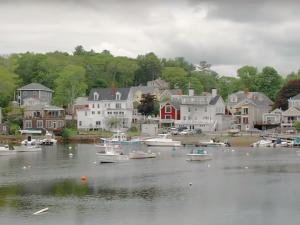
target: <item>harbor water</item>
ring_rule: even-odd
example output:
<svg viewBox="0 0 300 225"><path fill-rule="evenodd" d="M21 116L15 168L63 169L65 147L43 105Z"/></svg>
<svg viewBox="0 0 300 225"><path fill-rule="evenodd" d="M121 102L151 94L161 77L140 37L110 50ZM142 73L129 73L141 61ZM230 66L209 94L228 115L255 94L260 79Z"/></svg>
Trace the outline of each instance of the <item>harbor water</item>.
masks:
<svg viewBox="0 0 300 225"><path fill-rule="evenodd" d="M181 224L192 225L234 225L299 224L300 218L300 157L297 153L297 149L285 149L219 148L204 148L213 156L213 160L202 162L190 162L186 160L186 155L193 147L177 148L148 148L142 145L127 145L123 147L124 153L134 150L142 149L146 151L150 150L157 153L157 158L152 159L132 160L123 163L107 164L99 164L95 153L97 148L93 145L81 144L79 145L62 145L45 147L39 152L18 153L14 155L0 157L0 218L1 224L24 225L48 224L79 225L99 224L108 225L146 225L150 224L161 225ZM38 215L32 213L48 207L48 211Z"/></svg>

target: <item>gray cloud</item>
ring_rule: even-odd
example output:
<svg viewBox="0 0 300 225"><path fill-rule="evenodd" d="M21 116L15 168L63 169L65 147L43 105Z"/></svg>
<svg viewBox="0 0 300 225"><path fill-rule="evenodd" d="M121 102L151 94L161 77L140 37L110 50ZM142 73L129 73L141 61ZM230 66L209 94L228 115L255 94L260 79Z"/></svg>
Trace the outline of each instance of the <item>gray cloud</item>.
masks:
<svg viewBox="0 0 300 225"><path fill-rule="evenodd" d="M94 0L38 0L0 0L0 54L29 51L44 52L57 50L72 52L76 45L81 44L87 49L92 48L98 51L108 49L117 55L127 55L132 57L152 51L162 57L170 57L183 56L193 63L197 63L201 60L208 60L219 73L232 75L238 66L247 65L254 65L260 67L267 65L273 66L283 73L299 69L300 56L298 52L300 45L300 15L297 11L300 7L300 2L289 0L284 1L274 0L208 0L187 0L179 1L143 0L104 0L100 1Z"/></svg>

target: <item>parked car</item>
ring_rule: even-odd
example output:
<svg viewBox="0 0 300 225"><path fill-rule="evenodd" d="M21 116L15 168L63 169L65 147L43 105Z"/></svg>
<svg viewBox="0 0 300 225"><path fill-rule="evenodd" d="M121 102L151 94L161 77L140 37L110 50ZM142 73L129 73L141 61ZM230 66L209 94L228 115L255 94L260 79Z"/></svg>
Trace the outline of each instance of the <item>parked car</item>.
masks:
<svg viewBox="0 0 300 225"><path fill-rule="evenodd" d="M181 132L188 129L187 127L179 127L177 128L178 132Z"/></svg>
<svg viewBox="0 0 300 225"><path fill-rule="evenodd" d="M183 135L189 135L193 134L193 131L188 129L186 129L182 131L178 134Z"/></svg>

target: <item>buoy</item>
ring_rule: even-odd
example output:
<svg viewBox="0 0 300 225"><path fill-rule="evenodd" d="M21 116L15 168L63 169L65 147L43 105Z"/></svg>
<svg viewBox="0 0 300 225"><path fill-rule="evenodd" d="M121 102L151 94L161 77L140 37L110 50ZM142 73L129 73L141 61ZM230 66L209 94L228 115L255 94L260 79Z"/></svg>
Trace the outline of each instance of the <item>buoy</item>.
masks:
<svg viewBox="0 0 300 225"><path fill-rule="evenodd" d="M192 183L190 181L189 186L192 186Z"/></svg>
<svg viewBox="0 0 300 225"><path fill-rule="evenodd" d="M25 166L24 165L22 169L25 170L28 168Z"/></svg>
<svg viewBox="0 0 300 225"><path fill-rule="evenodd" d="M96 160L94 163L93 161L93 164L97 164Z"/></svg>
<svg viewBox="0 0 300 225"><path fill-rule="evenodd" d="M87 177L86 179L86 176L82 176L81 179L82 181L86 181Z"/></svg>
<svg viewBox="0 0 300 225"><path fill-rule="evenodd" d="M212 166L209 164L206 166L209 168Z"/></svg>
<svg viewBox="0 0 300 225"><path fill-rule="evenodd" d="M69 157L72 157L73 155L73 153L69 153Z"/></svg>
<svg viewBox="0 0 300 225"><path fill-rule="evenodd" d="M248 169L248 166L245 166L245 169Z"/></svg>
<svg viewBox="0 0 300 225"><path fill-rule="evenodd" d="M71 145L70 147L69 145L69 149L72 149Z"/></svg>
<svg viewBox="0 0 300 225"><path fill-rule="evenodd" d="M46 208L42 209L32 214L34 215L38 215L42 213L47 212L49 208Z"/></svg>

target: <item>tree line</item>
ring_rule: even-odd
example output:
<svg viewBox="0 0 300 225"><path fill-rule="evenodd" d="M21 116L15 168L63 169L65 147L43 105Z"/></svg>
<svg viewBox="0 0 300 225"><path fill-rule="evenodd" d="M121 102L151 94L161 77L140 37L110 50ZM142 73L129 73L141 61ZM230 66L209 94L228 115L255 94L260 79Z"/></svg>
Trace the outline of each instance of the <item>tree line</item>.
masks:
<svg viewBox="0 0 300 225"><path fill-rule="evenodd" d="M90 89L96 87L109 87L113 84L117 87L127 87L139 85L144 85L150 80L156 79L160 77L170 83L171 88L179 88L186 94L189 86L194 89L196 94L201 94L203 91L210 92L212 88L217 88L220 95L225 99L230 94L239 90L258 91L265 93L272 100L278 99L280 91L289 81L300 80L300 71L289 74L285 78L277 72L275 68L271 67L265 67L259 71L255 66L244 66L237 70L237 77L229 76L221 76L211 69L211 65L204 61L200 61L199 65L194 65L188 62L182 57L178 57L169 59L157 57L154 53L150 53L133 58L118 56L113 56L109 51L105 50L100 53L91 50L87 51L81 46L77 46L72 54L56 51L43 54L30 52L5 56L0 57L0 107L7 107L10 101L14 99L15 88L34 82L40 83L54 90L53 104L60 106L67 106L73 103L74 99L79 96L83 96L89 93ZM296 84L296 92L300 89Z"/></svg>

